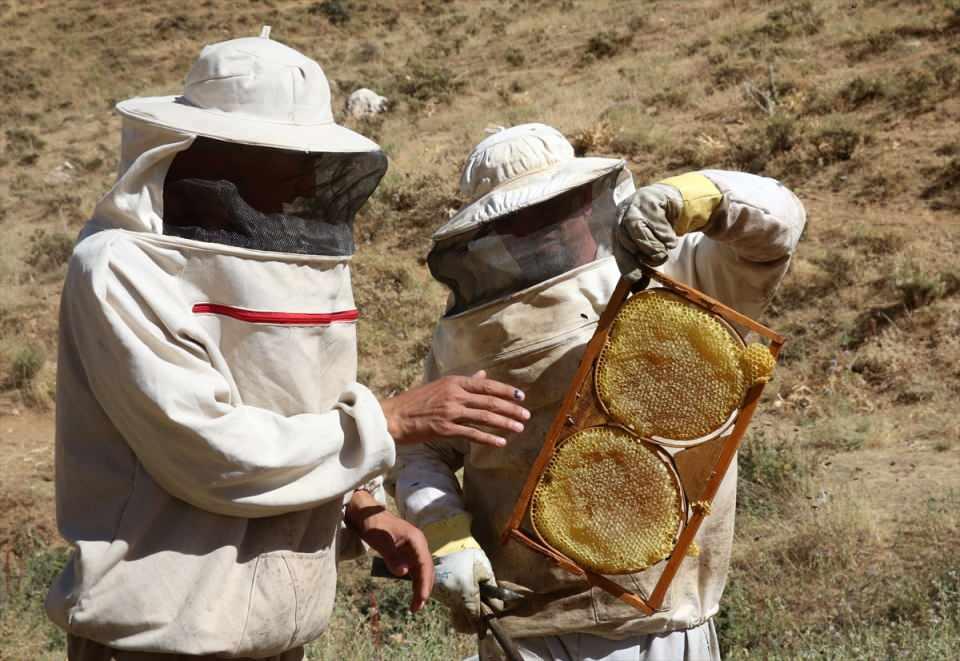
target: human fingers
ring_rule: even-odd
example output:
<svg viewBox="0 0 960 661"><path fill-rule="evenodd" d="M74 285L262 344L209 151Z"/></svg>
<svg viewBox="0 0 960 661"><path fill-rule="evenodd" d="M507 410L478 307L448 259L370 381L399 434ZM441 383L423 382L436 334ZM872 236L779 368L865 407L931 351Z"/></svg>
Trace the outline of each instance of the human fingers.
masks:
<svg viewBox="0 0 960 661"><path fill-rule="evenodd" d="M388 569L394 576L401 577L407 576L410 572L410 563L401 552L395 549L391 549L382 551L382 556Z"/></svg>
<svg viewBox="0 0 960 661"><path fill-rule="evenodd" d="M623 222L616 228L615 236L620 246L628 253L635 256L648 265L657 266L663 263L667 257L667 251L664 243L638 215L635 219L624 218Z"/></svg>
<svg viewBox="0 0 960 661"><path fill-rule="evenodd" d="M471 377L464 377L461 383L462 388L470 393L490 396L519 402L525 400L525 393L518 388L495 380L486 378L484 370L475 374Z"/></svg>
<svg viewBox="0 0 960 661"><path fill-rule="evenodd" d="M485 395L476 395L471 393L464 399L463 403L467 408L488 411L513 420L523 422L530 419L531 414L527 409L512 402L501 398Z"/></svg>
<svg viewBox="0 0 960 661"><path fill-rule="evenodd" d="M429 598L434 584L434 564L426 540L418 529L416 535L412 535L407 549L411 556L411 575L413 582L410 610L414 613L420 610Z"/></svg>
<svg viewBox="0 0 960 661"><path fill-rule="evenodd" d="M479 425L489 429L494 432L519 433L523 431L524 427L523 423L517 420L482 409L477 409L464 407L456 419L456 423L472 426Z"/></svg>
<svg viewBox="0 0 960 661"><path fill-rule="evenodd" d="M471 427L453 423L449 423L441 426L436 432L442 437L455 438L462 438L470 442L497 447L502 447L506 445L506 439L502 437Z"/></svg>

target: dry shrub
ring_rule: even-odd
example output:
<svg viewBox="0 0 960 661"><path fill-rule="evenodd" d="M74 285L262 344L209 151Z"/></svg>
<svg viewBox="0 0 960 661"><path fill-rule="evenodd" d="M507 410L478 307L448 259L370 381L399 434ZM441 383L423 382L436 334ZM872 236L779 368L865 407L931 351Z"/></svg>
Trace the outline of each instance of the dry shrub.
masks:
<svg viewBox="0 0 960 661"><path fill-rule="evenodd" d="M941 168L928 170L927 174L933 182L924 189L922 194L933 209L960 210L960 157L955 157Z"/></svg>
<svg viewBox="0 0 960 661"><path fill-rule="evenodd" d="M847 58L853 62L860 62L873 56L885 54L903 40L894 30L884 30L870 33L858 38L846 40L841 44L847 51Z"/></svg>
<svg viewBox="0 0 960 661"><path fill-rule="evenodd" d="M350 21L351 16L348 3L343 0L324 0L310 6L307 10L309 14L321 15L327 18L328 22L332 25L340 26L344 25Z"/></svg>
<svg viewBox="0 0 960 661"><path fill-rule="evenodd" d="M395 87L398 92L406 97L416 108L429 103L449 103L459 93L464 90L466 83L447 67L420 60L409 60L404 70L398 74L395 80Z"/></svg>
<svg viewBox="0 0 960 661"><path fill-rule="evenodd" d="M599 59L610 59L620 54L633 42L633 34L629 32L622 34L615 31L602 31L589 38L580 63L586 64Z"/></svg>
<svg viewBox="0 0 960 661"><path fill-rule="evenodd" d="M843 102L843 106L848 110L856 110L868 103L882 99L888 94L885 81L875 78L866 78L857 76L840 88L839 95Z"/></svg>
<svg viewBox="0 0 960 661"><path fill-rule="evenodd" d="M793 36L801 35L810 36L818 33L824 27L824 20L821 14L815 9L811 0L803 0L799 2L793 2L783 7L770 11L767 15L765 23L756 29L756 33L777 41L782 41Z"/></svg>
<svg viewBox="0 0 960 661"><path fill-rule="evenodd" d="M957 493L932 500L926 512L918 512L912 523L882 533L868 495L851 488L832 493L820 489L794 501L794 509L783 518L769 519L764 515L739 517L737 538L752 542L735 546L733 566L717 623L724 658L889 658L906 649L919 658L951 658L950 650L960 643L960 571L955 558L937 551L958 532Z"/></svg>
<svg viewBox="0 0 960 661"><path fill-rule="evenodd" d="M614 138L614 131L609 122L605 121L600 121L587 128L576 130L568 137L571 143L577 156L583 156L589 153L599 153L608 151Z"/></svg>
<svg viewBox="0 0 960 661"><path fill-rule="evenodd" d="M763 123L757 124L747 129L743 136L731 146L730 159L736 167L750 172L759 173L764 171L772 159L793 149L799 137L800 127L795 117L783 114L776 114Z"/></svg>
<svg viewBox="0 0 960 661"><path fill-rule="evenodd" d="M960 290L960 277L951 269L940 270L925 263L905 256L894 263L891 273L884 279L879 282L880 289L887 295L888 302L868 307L857 315L843 342L844 346L851 349L859 347L870 338L874 337L912 311L926 307L941 299L957 294Z"/></svg>
<svg viewBox="0 0 960 661"><path fill-rule="evenodd" d="M27 256L24 261L35 270L42 273L57 269L66 264L72 253L75 238L64 233L54 232L38 229L30 236Z"/></svg>

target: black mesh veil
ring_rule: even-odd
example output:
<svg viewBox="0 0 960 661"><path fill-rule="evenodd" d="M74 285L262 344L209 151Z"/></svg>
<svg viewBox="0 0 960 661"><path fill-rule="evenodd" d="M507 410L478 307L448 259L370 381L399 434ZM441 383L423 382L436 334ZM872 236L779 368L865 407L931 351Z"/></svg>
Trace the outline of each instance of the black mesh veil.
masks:
<svg viewBox="0 0 960 661"><path fill-rule="evenodd" d="M612 234L619 215L614 193L622 172L614 171L592 182L561 193L547 200L475 226L467 231L435 243L427 259L432 276L450 289L454 299L446 314L456 314L522 290L612 254Z"/></svg>
<svg viewBox="0 0 960 661"><path fill-rule="evenodd" d="M213 174L167 179L164 190L164 233L173 236L258 250L314 255L347 256L354 252L353 217L374 191L387 170L387 159L382 151L355 153L299 153L263 148L240 146L238 152L244 159L255 148L265 157L259 169L233 176L228 168L212 168ZM282 168L278 164L277 157L287 159Z"/></svg>

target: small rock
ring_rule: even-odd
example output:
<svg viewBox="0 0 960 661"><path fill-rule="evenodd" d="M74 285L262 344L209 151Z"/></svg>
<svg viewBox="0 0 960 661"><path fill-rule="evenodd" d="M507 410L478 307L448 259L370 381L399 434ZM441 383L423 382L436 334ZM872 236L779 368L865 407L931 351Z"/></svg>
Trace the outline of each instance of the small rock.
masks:
<svg viewBox="0 0 960 661"><path fill-rule="evenodd" d="M387 111L389 106L388 99L367 88L362 88L353 92L346 101L345 112L351 117L355 119L360 119L377 115Z"/></svg>

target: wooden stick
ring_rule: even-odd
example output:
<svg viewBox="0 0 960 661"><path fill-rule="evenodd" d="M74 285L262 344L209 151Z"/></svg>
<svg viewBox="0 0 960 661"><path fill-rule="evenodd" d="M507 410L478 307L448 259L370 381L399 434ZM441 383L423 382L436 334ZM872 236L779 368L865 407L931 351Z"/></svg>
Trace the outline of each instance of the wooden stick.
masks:
<svg viewBox="0 0 960 661"><path fill-rule="evenodd" d="M590 373L593 365L593 359L599 352L623 301L629 295L631 283L627 279L621 278L607 306L599 319L597 329L587 345L583 357L570 387L548 432L541 450L532 466L512 514L502 534L501 541L506 544L512 531L520 526L540 476L548 463L563 429L568 423L567 415L577 398L581 386Z"/></svg>
<svg viewBox="0 0 960 661"><path fill-rule="evenodd" d="M721 316L731 323L735 323L754 331L781 347L785 340L783 336L745 315L727 306L713 298L693 288L683 284L661 273L647 267L642 267L645 273L668 288L673 290L692 302L696 303Z"/></svg>
<svg viewBox="0 0 960 661"><path fill-rule="evenodd" d="M583 576L592 584L615 596L626 603L639 609L649 615L654 613L655 609L636 593L631 592L604 576L579 567L575 562L551 548L540 544L520 530L512 530L512 537L520 541L535 551L547 556L563 569L577 576Z"/></svg>
<svg viewBox="0 0 960 661"><path fill-rule="evenodd" d="M744 405L739 414L735 425L718 458L713 471L701 495L699 500L712 503L733 459L759 400L764 384L760 383L755 385L748 391ZM706 514L703 509L696 509L682 532L674 550L650 597L650 602L656 609L663 602L666 592L687 552Z"/></svg>
<svg viewBox="0 0 960 661"><path fill-rule="evenodd" d="M554 561L557 565L575 575L584 576L589 582L649 615L661 607L667 592L707 512L698 507L686 524L649 599L645 599L602 575L587 570L546 544L539 542L520 528L539 480L554 453L557 444L565 437L596 421L587 422L592 415L584 415L584 407L576 408L579 398L586 393L595 398L593 390L584 391L584 383L592 375L595 361L603 346L618 312L630 294L633 282L622 277L598 322L597 329L585 349L576 373L532 467L501 538L502 544L514 539ZM782 335L704 294L648 267L643 267L643 273L685 299L708 310L729 322L749 329L768 339L770 352L776 359L785 341ZM764 386L761 382L748 390L730 435L726 441L698 500L712 503L734 457L759 401Z"/></svg>

